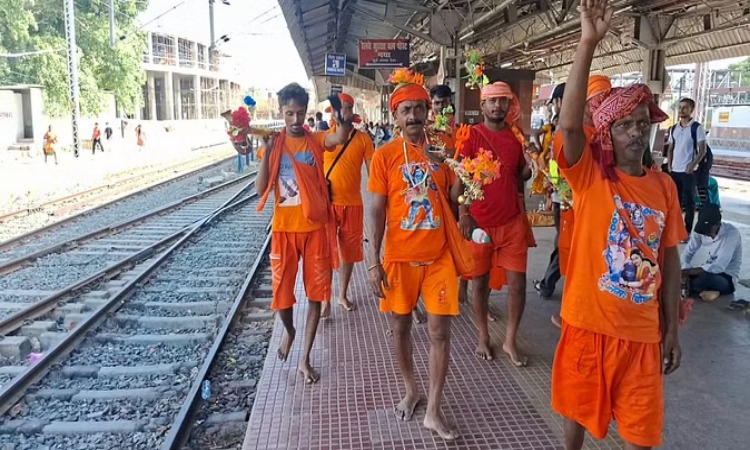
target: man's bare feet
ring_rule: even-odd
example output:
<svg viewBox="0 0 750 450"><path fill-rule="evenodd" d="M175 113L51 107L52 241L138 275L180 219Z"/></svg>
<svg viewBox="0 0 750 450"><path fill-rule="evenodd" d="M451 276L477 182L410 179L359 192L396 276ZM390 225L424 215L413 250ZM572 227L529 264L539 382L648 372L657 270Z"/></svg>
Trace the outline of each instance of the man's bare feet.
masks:
<svg viewBox="0 0 750 450"><path fill-rule="evenodd" d="M304 376L306 384L311 384L317 382L319 379L319 375L308 363L304 362L300 362L298 367L298 371Z"/></svg>
<svg viewBox="0 0 750 450"><path fill-rule="evenodd" d="M285 362L287 360L290 350L295 338L296 330L293 330L291 334L286 331L277 351L278 359Z"/></svg>
<svg viewBox="0 0 750 450"><path fill-rule="evenodd" d="M477 347L475 351L476 356L477 356L484 360L494 360L494 355L491 346L487 343L482 343L480 342Z"/></svg>
<svg viewBox="0 0 750 450"><path fill-rule="evenodd" d="M324 301L322 303L320 317L322 319L330 317L331 312L330 301Z"/></svg>
<svg viewBox="0 0 750 450"><path fill-rule="evenodd" d="M420 311L419 307L415 307L413 310L412 315L414 323L419 324L424 323L426 322L426 318L424 314Z"/></svg>
<svg viewBox="0 0 750 450"><path fill-rule="evenodd" d="M528 358L524 356L518 354L517 349L516 351L515 344L512 348L506 345L508 344L503 344L503 350L507 355L510 359L513 364L517 367L525 367L528 362Z"/></svg>
<svg viewBox="0 0 750 450"><path fill-rule="evenodd" d="M339 306L340 306L347 311L351 312L352 311L356 310L356 304L350 301L345 297L339 297L338 302Z"/></svg>
<svg viewBox="0 0 750 450"><path fill-rule="evenodd" d="M561 316L558 314L554 314L556 315L551 316L551 321L556 327L561 328Z"/></svg>
<svg viewBox="0 0 750 450"><path fill-rule="evenodd" d="M498 314L490 308L488 306L488 311L487 318L489 322L495 322L498 320L499 314Z"/></svg>
<svg viewBox="0 0 750 450"><path fill-rule="evenodd" d="M412 417L417 405L419 404L420 400L419 396L412 396L406 395L394 408L394 412L398 420L409 421Z"/></svg>
<svg viewBox="0 0 750 450"><path fill-rule="evenodd" d="M425 417L423 424L425 427L434 431L442 438L446 440L453 440L458 437L458 433L454 430L450 429L445 423L443 419L439 416L433 416L428 414Z"/></svg>

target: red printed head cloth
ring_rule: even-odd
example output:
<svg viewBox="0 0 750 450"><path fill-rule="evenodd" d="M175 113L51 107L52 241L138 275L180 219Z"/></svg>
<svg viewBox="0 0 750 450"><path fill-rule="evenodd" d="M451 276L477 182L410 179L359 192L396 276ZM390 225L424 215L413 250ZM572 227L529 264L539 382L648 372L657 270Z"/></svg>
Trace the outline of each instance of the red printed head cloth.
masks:
<svg viewBox="0 0 750 450"><path fill-rule="evenodd" d="M591 97L590 104L595 131L591 144L592 155L601 168L603 177L616 182L617 177L614 167L614 150L610 128L615 122L628 116L642 103L647 103L649 108L651 123L653 124L665 121L669 116L655 104L651 91L645 84L634 84L624 88L612 88L607 94Z"/></svg>
<svg viewBox="0 0 750 450"><path fill-rule="evenodd" d="M520 102L507 83L498 81L487 85L482 88L479 100L483 101L489 98L495 98L500 97L509 99L509 105L505 120L506 124L519 142L525 147L527 144L525 137L517 122L520 116Z"/></svg>

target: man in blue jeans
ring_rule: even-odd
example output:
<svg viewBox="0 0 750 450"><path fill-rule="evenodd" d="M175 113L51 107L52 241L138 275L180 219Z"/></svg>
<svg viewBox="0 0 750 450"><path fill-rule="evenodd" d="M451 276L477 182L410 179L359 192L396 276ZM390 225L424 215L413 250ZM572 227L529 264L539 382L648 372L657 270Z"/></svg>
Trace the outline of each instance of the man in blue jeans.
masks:
<svg viewBox="0 0 750 450"><path fill-rule="evenodd" d="M732 294L735 290L735 284L739 278L742 256L742 249L740 232L732 225L721 220L721 213L719 207L713 204L708 204L702 207L696 224L686 249L682 255L682 270L683 282L687 283L690 295L698 295L705 301L714 301L721 295ZM708 251L708 259L704 265L696 267L691 267L692 261L697 251L704 247Z"/></svg>

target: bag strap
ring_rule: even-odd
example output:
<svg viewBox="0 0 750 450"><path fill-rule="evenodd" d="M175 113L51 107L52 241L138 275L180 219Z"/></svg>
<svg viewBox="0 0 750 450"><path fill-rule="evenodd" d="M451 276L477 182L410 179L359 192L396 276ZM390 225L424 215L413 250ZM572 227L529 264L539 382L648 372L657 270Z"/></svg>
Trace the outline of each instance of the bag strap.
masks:
<svg viewBox="0 0 750 450"><path fill-rule="evenodd" d="M325 179L328 180L330 175L347 148L355 135L357 131L353 129L348 139L344 145L339 153L334 160L331 166L328 170L325 176Z"/></svg>
<svg viewBox="0 0 750 450"><path fill-rule="evenodd" d="M698 122L693 121L691 125L691 137L693 141L693 145L695 154L699 153L698 152L697 134L697 130L700 125Z"/></svg>

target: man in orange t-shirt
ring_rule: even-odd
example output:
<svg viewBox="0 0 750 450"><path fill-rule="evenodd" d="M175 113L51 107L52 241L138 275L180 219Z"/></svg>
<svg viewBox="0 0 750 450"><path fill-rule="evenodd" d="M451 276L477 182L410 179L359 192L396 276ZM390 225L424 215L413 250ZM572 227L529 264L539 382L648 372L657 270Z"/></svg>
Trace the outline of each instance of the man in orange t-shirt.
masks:
<svg viewBox="0 0 750 450"><path fill-rule="evenodd" d="M348 287L350 282L354 263L363 261L364 216L361 189L363 164L369 174L371 160L374 153L374 144L366 133L352 129L348 144L337 146L335 150L324 154L324 171L329 182L336 221L337 235L340 259L338 304L348 311L353 311L356 305L347 296ZM341 93L339 97L342 104L342 114L346 117L353 117L354 100L350 95ZM321 317L328 317L330 313L330 303L323 303ZM330 127L336 131L337 127Z"/></svg>
<svg viewBox="0 0 750 450"><path fill-rule="evenodd" d="M101 133L98 122L94 124L94 128L92 134L92 155L95 154L96 148L98 146L101 152L105 152L103 146L101 142Z"/></svg>
<svg viewBox="0 0 750 450"><path fill-rule="evenodd" d="M552 408L565 417L564 433L567 450L582 448L585 430L600 439L606 436L609 424L613 418L628 449L661 446L663 421L663 375L677 370L681 357L678 333L680 290L680 261L677 245L686 236L676 189L668 175L642 167L642 158L649 145L652 125L666 119L667 115L657 107L647 86L640 84L615 89L591 102L594 135L588 143L584 130L584 113L586 98L586 81L597 45L606 34L612 14L607 0L588 0L579 6L582 34L569 75L559 124L564 146L558 162L573 191L576 222L574 227L562 304L562 331L554 359L552 375Z"/></svg>
<svg viewBox="0 0 750 450"><path fill-rule="evenodd" d="M407 82L398 86L391 96L390 109L403 135L380 147L373 157L368 189L373 194L369 213L371 225L369 276L372 289L380 301L380 311L390 313L396 354L406 389L406 397L394 408L398 420L410 420L420 399L419 389L414 376L413 347L411 335L412 313L421 295L428 317L431 348L429 354L430 380L428 400L424 426L436 432L444 439L455 439L456 434L443 420L440 404L449 362L451 317L459 314L457 286L458 275L446 236L446 221L455 221L454 211L447 207L449 193L455 177L453 171L443 162L445 155L435 157L428 152L424 127L427 120L429 97L422 84ZM380 250L385 237L384 257L381 263Z"/></svg>
<svg viewBox="0 0 750 450"><path fill-rule="evenodd" d="M339 265L331 251L330 226L333 220L323 173L323 153L345 142L351 129L351 118L344 114L343 123L335 133L308 133L303 128L309 99L307 92L299 84L293 83L281 89L277 95L285 126L279 136L264 138L262 157L255 184L258 192L263 196L257 209L262 209L271 191L275 194L270 257L273 293L271 308L277 312L285 328L286 333L277 352L278 359L286 361L297 332L293 323L293 306L296 302L295 289L299 260L302 259L304 289L309 302L305 331L304 350L298 368L307 383L317 382L319 375L310 365L310 357L321 312L321 303L330 301L332 267ZM318 214L311 218L312 209Z"/></svg>
<svg viewBox="0 0 750 450"><path fill-rule="evenodd" d="M490 243L482 244L471 242L476 268L472 276L472 300L478 332L477 356L487 360L493 359L494 355L491 348L488 327L488 304L492 272L500 272L509 285L508 304L508 322L506 338L502 348L516 366L526 365L525 357L519 356L516 345L516 337L525 304L526 270L529 242L518 237L526 235L528 226L527 217L519 202L519 186L532 175L524 154L525 138L516 124L521 110L518 100L506 83L497 82L483 87L480 98L484 122L471 128L471 133L461 152L463 158L475 158L481 149L491 152L494 159L500 161L501 176L483 187L484 199L460 206L459 224L466 239L471 240L473 229L480 228L490 236ZM456 183L454 195L463 190L462 183ZM500 289L504 281L491 288Z"/></svg>

